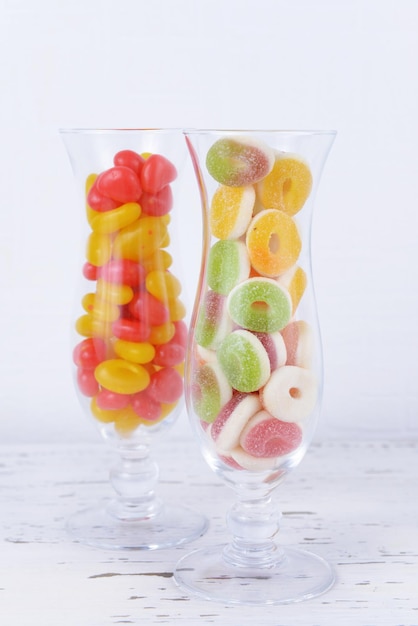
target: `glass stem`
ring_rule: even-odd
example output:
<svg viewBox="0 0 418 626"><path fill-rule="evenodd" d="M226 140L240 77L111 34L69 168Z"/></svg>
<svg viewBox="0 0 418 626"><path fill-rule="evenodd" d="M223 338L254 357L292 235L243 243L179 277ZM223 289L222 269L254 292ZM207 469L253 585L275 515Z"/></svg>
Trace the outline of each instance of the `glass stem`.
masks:
<svg viewBox="0 0 418 626"><path fill-rule="evenodd" d="M162 504L156 494L156 489L158 482L159 472L157 464L149 458L149 447L144 446L139 450L119 450L120 456L119 463L110 470L110 481L118 496L109 505L108 512L119 519L129 521L136 521L150 519L160 511Z"/></svg>
<svg viewBox="0 0 418 626"><path fill-rule="evenodd" d="M243 496L238 494L237 502L232 507L227 516L227 526L233 537L232 542L224 549L224 557L227 562L234 566L254 568L269 568L277 564L282 558L282 552L279 546L273 540L279 529L281 513L269 494L256 498L252 496Z"/></svg>

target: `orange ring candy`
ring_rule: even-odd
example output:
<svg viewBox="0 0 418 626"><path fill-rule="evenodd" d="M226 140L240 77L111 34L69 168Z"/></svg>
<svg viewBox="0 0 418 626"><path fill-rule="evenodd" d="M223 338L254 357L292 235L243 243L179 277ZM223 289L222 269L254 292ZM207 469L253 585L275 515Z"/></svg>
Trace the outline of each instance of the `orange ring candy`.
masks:
<svg viewBox="0 0 418 626"><path fill-rule="evenodd" d="M310 193L312 186L312 176L308 165L298 157L294 155L282 153L276 156L273 168L269 174L262 180L257 183L257 194L265 208L273 208L281 210L290 215L296 214L303 206Z"/></svg>
<svg viewBox="0 0 418 626"><path fill-rule="evenodd" d="M252 267L260 274L267 277L277 277L296 263L301 250L301 239L295 222L290 216L280 210L272 209L267 209L257 214L251 222L247 232L246 243Z"/></svg>

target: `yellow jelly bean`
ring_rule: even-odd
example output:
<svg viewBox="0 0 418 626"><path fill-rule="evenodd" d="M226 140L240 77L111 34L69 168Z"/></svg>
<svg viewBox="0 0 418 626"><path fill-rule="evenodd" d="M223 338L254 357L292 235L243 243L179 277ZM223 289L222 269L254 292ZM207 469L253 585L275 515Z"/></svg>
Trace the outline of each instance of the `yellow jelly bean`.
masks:
<svg viewBox="0 0 418 626"><path fill-rule="evenodd" d="M105 301L109 301L115 304L121 305L126 304L132 300L133 296L133 289L128 285L119 284L115 283L111 283L99 278L97 282L97 296Z"/></svg>
<svg viewBox="0 0 418 626"><path fill-rule="evenodd" d="M112 247L111 246L111 240L108 235L92 232L88 238L86 248L86 258L89 263L96 266L102 266L110 260Z"/></svg>
<svg viewBox="0 0 418 626"><path fill-rule="evenodd" d="M171 299L176 298L181 292L181 282L172 274L170 272L158 270L154 270L147 274L145 283L147 291L164 303Z"/></svg>
<svg viewBox="0 0 418 626"><path fill-rule="evenodd" d="M87 196L90 190L98 176L96 173L92 173L87 176L85 184L85 195Z"/></svg>
<svg viewBox="0 0 418 626"><path fill-rule="evenodd" d="M162 271L167 269L171 266L173 261L172 257L168 251L160 249L154 252L153 254L148 257L141 260L141 264L147 272L158 269Z"/></svg>
<svg viewBox="0 0 418 626"><path fill-rule="evenodd" d="M184 304L179 299L175 298L176 299L169 299L166 304L166 305L169 310L170 320L173 322L182 320L186 315L186 308Z"/></svg>
<svg viewBox="0 0 418 626"><path fill-rule="evenodd" d="M112 332L111 328L111 324L107 323L107 320L104 320L96 318L91 314L87 314L79 317L76 321L75 326L76 330L81 336L88 337L98 337L107 338L111 336Z"/></svg>
<svg viewBox="0 0 418 626"><path fill-rule="evenodd" d="M111 234L131 224L137 220L141 213L141 208L139 204L134 202L130 202L122 205L121 206L109 211L101 212L96 211L88 207L87 210L87 219L93 231L102 234Z"/></svg>
<svg viewBox="0 0 418 626"><path fill-rule="evenodd" d="M163 220L158 217L146 216L140 218L133 223L119 231L114 240L114 247L113 249L115 258L122 258L132 260L137 262L153 254L160 247L167 234L167 228Z"/></svg>
<svg viewBox="0 0 418 626"><path fill-rule="evenodd" d="M97 297L97 295L93 293L87 293L82 300L82 305L85 310L96 318L104 321L111 322L117 320L120 316L120 312L119 307L111 302L103 300Z"/></svg>
<svg viewBox="0 0 418 626"><path fill-rule="evenodd" d="M269 174L257 184L257 193L264 207L279 209L291 216L295 214L301 209L309 195L312 187L312 176L308 165L296 156L283 154L276 156L275 162L273 168Z"/></svg>
<svg viewBox="0 0 418 626"><path fill-rule="evenodd" d="M148 341L154 345L161 345L170 341L173 337L175 333L175 327L173 323L170 322L165 324L151 327L151 333Z"/></svg>
<svg viewBox="0 0 418 626"><path fill-rule="evenodd" d="M114 410L104 409L100 408L97 404L96 397L93 397L90 404L90 409L94 417L100 421L104 423L110 423L114 421L117 417L121 410Z"/></svg>
<svg viewBox="0 0 418 626"><path fill-rule="evenodd" d="M149 385L150 380L150 376L148 372L142 365L130 362L123 359L109 359L99 364L95 370L95 377L98 383L103 387L116 393L125 394L133 394L143 390Z"/></svg>
<svg viewBox="0 0 418 626"><path fill-rule="evenodd" d="M131 362L143 364L151 362L155 355L155 348L150 342L134 342L123 340L117 340L114 344L114 348L115 352L118 356Z"/></svg>

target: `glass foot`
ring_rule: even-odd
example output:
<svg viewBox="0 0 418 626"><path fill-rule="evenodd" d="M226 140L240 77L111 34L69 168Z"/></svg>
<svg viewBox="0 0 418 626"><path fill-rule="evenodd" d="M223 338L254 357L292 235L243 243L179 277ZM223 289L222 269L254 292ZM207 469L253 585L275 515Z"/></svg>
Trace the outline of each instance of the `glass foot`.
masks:
<svg viewBox="0 0 418 626"><path fill-rule="evenodd" d="M156 515L139 519L121 519L109 513L109 506L105 503L94 507L83 510L73 515L67 522L67 529L72 538L84 544L105 549L153 550L173 547L181 545L196 539L203 535L208 527L208 521L204 516L182 506L164 504Z"/></svg>
<svg viewBox="0 0 418 626"><path fill-rule="evenodd" d="M184 590L207 600L216 601L228 604L255 605L267 605L291 603L309 599L319 595L330 589L335 580L334 572L327 562L312 553L299 549L285 547L281 549L281 558L272 567L260 568L248 568L229 565L223 557L224 544L212 547L197 550L185 556L178 562L174 574L175 581Z"/></svg>

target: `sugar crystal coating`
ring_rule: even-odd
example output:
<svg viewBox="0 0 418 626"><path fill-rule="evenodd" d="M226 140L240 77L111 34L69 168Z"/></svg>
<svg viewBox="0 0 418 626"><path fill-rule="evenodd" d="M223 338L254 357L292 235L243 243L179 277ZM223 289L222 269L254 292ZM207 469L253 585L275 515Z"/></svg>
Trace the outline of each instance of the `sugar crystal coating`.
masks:
<svg viewBox="0 0 418 626"><path fill-rule="evenodd" d="M206 163L207 168L212 177L222 184L234 187L253 184L265 177L272 169L274 162L274 154L271 148L262 142L246 138L234 137L229 138L225 137L217 141L212 145L207 154Z"/></svg>

